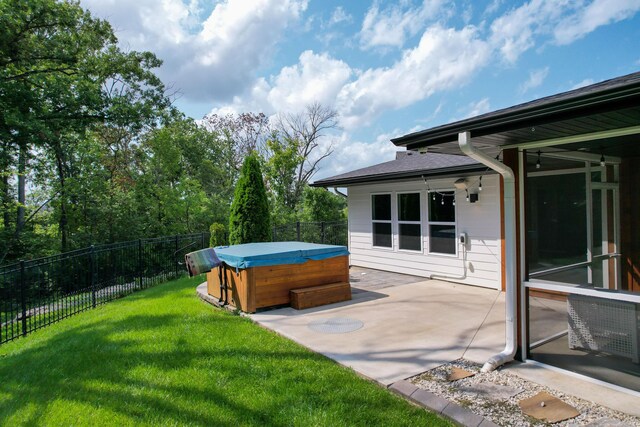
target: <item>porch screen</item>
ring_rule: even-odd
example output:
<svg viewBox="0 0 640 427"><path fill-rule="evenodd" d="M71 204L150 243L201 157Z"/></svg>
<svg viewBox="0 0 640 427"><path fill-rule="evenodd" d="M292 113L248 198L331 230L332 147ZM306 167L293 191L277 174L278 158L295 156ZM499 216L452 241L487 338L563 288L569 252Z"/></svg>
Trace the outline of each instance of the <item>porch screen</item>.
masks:
<svg viewBox="0 0 640 427"><path fill-rule="evenodd" d="M392 244L391 231L392 227L391 220L391 194L377 194L372 196L371 202L372 211L373 246L391 248Z"/></svg>
<svg viewBox="0 0 640 427"><path fill-rule="evenodd" d="M429 210L428 214L429 220L429 252L433 253L452 254L456 255L456 240L455 205L455 191L435 191L429 193Z"/></svg>
<svg viewBox="0 0 640 427"><path fill-rule="evenodd" d="M420 193L402 193L397 195L398 207L398 223L399 249L419 251L422 249L420 201Z"/></svg>

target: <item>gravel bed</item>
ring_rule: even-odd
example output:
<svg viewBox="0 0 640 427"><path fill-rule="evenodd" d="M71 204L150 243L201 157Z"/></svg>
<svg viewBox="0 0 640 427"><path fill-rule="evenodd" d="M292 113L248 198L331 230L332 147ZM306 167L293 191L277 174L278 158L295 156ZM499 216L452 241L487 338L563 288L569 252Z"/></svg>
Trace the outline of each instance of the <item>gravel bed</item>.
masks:
<svg viewBox="0 0 640 427"><path fill-rule="evenodd" d="M438 367L410 379L415 386L431 392L469 409L475 413L489 419L500 426L542 426L551 424L528 416L522 413L518 405L519 400L531 397L543 391L547 392L576 408L581 414L577 417L554 424L554 426L585 426L598 421L593 425L626 426L640 426L640 418L624 414L526 380L499 369L488 373L480 373L481 365L461 359L455 361ZM513 397L497 401L489 399L481 395L463 392L458 388L476 386L481 383L490 383L524 390ZM453 366L475 373L473 376L451 382L447 381L447 377Z"/></svg>

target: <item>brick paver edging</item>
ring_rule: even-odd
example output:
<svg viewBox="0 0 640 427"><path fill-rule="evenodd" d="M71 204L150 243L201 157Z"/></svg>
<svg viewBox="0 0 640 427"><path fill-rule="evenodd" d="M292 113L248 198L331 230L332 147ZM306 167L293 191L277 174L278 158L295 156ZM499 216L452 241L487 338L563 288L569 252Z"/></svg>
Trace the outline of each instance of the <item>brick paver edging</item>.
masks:
<svg viewBox="0 0 640 427"><path fill-rule="evenodd" d="M499 427L488 419L474 413L468 409L428 391L419 388L407 380L401 380L389 386L390 390L403 397L433 412L450 419L458 424L467 427Z"/></svg>

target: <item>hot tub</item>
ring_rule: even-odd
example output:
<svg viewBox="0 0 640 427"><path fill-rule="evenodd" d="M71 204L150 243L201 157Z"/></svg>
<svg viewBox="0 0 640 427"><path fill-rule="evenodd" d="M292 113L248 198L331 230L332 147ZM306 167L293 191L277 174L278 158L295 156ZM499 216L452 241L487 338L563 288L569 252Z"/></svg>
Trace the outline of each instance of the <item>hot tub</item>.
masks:
<svg viewBox="0 0 640 427"><path fill-rule="evenodd" d="M270 242L268 243L254 243L214 248L218 256L226 265L225 271L228 288L228 302L243 311L252 313L261 308L290 304L290 290L341 282L349 282L348 253L346 246L327 245L298 242ZM207 287L209 295L219 299L225 299L225 294L221 295L218 269L207 272Z"/></svg>

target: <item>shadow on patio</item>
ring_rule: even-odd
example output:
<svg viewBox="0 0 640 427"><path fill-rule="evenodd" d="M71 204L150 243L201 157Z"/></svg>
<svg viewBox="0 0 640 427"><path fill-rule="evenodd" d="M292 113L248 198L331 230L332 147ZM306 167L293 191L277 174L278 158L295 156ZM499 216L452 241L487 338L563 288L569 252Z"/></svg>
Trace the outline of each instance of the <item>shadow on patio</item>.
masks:
<svg viewBox="0 0 640 427"><path fill-rule="evenodd" d="M350 272L353 296L351 301L298 311L288 307L251 314L253 320L313 350L329 357L367 377L386 385L462 357L481 364L504 347L504 296L499 291L362 268L353 267ZM362 327L349 333L326 333L314 331L309 326L310 322L345 318L362 322Z"/></svg>

